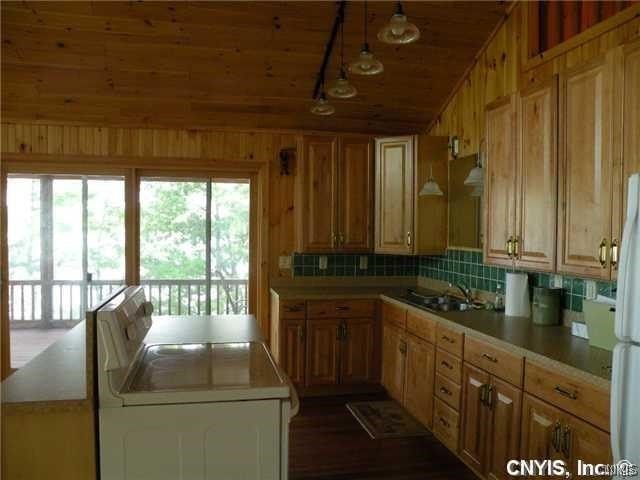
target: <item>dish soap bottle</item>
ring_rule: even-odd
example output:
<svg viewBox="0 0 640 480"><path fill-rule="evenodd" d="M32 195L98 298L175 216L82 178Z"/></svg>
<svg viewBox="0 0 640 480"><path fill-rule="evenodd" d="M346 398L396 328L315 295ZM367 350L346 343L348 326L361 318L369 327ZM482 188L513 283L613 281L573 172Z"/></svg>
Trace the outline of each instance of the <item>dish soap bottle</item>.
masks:
<svg viewBox="0 0 640 480"><path fill-rule="evenodd" d="M503 288L501 283L498 283L496 289L494 303L494 310L499 311L504 311L505 307L504 299L504 295Z"/></svg>

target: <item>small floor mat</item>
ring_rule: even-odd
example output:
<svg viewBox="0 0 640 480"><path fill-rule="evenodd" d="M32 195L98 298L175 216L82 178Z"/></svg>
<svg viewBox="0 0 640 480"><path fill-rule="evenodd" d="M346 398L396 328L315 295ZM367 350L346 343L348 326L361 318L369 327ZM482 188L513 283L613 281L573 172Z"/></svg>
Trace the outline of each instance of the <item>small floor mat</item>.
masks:
<svg viewBox="0 0 640 480"><path fill-rule="evenodd" d="M396 401L376 401L372 402L351 402L346 404L347 408L353 415L370 436L373 439L395 438L421 436L429 434L429 431L425 428L407 412Z"/></svg>

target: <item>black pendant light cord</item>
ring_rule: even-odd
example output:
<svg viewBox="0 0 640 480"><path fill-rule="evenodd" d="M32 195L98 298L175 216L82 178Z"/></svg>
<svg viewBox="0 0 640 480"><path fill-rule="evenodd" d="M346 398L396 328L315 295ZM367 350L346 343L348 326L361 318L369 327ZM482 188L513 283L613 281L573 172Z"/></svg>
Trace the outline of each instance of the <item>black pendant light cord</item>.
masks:
<svg viewBox="0 0 640 480"><path fill-rule="evenodd" d="M321 88L324 84L326 70L335 42L338 33L338 29L343 22L346 3L346 0L339 1L338 9L330 35L329 39L326 45L322 62L316 78L312 99L317 99L320 93Z"/></svg>
<svg viewBox="0 0 640 480"><path fill-rule="evenodd" d="M367 50L368 50L368 41L367 43L368 37L368 25L367 27L368 21L368 9L367 0L365 0L364 3L364 45Z"/></svg>

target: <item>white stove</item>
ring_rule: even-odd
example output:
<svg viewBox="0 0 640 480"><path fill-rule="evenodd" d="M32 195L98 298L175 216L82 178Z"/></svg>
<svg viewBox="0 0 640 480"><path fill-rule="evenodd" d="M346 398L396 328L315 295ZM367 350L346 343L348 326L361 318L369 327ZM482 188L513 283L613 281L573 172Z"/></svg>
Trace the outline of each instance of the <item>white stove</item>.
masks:
<svg viewBox="0 0 640 480"><path fill-rule="evenodd" d="M286 375L277 367L264 343L253 328L236 334L231 342L228 334L216 335L216 331L227 329L222 322L247 321L248 317L174 317L157 319L161 324L163 343L149 343L152 309L140 287L129 287L97 312L101 480L211 480L286 479L288 464L288 422L297 411L297 396ZM182 330L188 332L186 343Z"/></svg>

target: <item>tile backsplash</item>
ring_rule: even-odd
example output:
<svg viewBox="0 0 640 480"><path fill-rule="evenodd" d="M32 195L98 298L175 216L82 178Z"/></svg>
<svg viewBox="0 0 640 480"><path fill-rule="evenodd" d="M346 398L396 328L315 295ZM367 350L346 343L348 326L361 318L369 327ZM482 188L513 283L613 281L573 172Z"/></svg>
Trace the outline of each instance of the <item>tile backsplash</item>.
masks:
<svg viewBox="0 0 640 480"><path fill-rule="evenodd" d="M420 276L453 283L464 283L471 288L495 292L499 284L504 290L507 268L483 265L482 251L448 250L446 254L441 256L422 256L418 257L394 255L373 255L327 254L327 269L319 269L320 254L293 254L293 276L328 276L349 277L372 276ZM582 312L582 304L586 292L585 279L566 276L561 276L564 290L563 308L577 312ZM529 272L529 285L534 286L554 286L554 274ZM616 282L597 281L597 293L609 296L615 296ZM367 268L360 269L360 256L367 257Z"/></svg>

